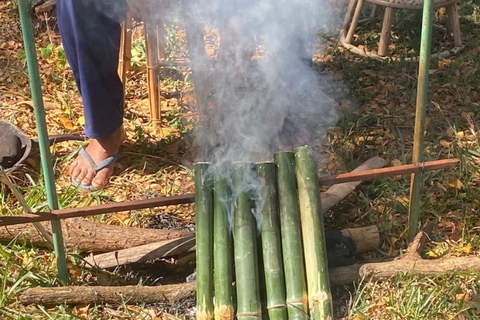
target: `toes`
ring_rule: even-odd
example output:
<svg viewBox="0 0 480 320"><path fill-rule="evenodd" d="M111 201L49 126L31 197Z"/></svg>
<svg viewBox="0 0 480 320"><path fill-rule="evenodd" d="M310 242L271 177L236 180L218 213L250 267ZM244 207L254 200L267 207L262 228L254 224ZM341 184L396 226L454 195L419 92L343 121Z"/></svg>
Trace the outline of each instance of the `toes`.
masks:
<svg viewBox="0 0 480 320"><path fill-rule="evenodd" d="M106 168L104 169L99 171L92 180L91 183L93 187L97 188L101 188L105 186L108 182L109 179L111 175L111 171L114 171L108 168Z"/></svg>
<svg viewBox="0 0 480 320"><path fill-rule="evenodd" d="M76 175L78 175L79 168L78 164L78 160L74 160L68 167L68 172L71 177L76 178Z"/></svg>
<svg viewBox="0 0 480 320"><path fill-rule="evenodd" d="M87 177L88 171L89 170L83 169L79 169L78 174L75 176L77 177L73 176L71 177L73 177L78 181L82 181Z"/></svg>
<svg viewBox="0 0 480 320"><path fill-rule="evenodd" d="M91 171L88 171L82 180L82 184L87 186L92 185L92 182L95 176L95 172Z"/></svg>
<svg viewBox="0 0 480 320"><path fill-rule="evenodd" d="M82 173L82 169L79 165L75 165L70 171L70 174L72 178L77 180L79 181L83 179L83 176L81 179L80 176Z"/></svg>

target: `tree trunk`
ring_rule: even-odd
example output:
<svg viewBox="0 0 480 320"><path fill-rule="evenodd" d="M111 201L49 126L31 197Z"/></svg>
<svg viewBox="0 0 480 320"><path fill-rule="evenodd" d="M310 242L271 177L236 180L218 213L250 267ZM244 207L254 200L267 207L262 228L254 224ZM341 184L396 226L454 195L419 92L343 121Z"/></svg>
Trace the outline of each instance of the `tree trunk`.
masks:
<svg viewBox="0 0 480 320"><path fill-rule="evenodd" d="M129 304L145 303L166 302L172 304L186 298L190 298L195 296L195 282L183 283L177 284L146 287L140 286L124 286L120 287L110 286L78 286L38 288L33 288L28 290L21 294L20 301L26 305L33 304L50 305L75 304L109 303L117 305L124 303Z"/></svg>
<svg viewBox="0 0 480 320"><path fill-rule="evenodd" d="M174 239L184 236L192 235L191 232L182 231L153 229L116 226L111 226L88 220L84 218L73 218L62 221L62 229L65 243L67 248L73 248L88 252L107 252L146 244L163 240ZM37 231L32 224L20 224L10 226L0 227L0 242L9 242L20 234L19 240L22 240L24 236L31 245L45 248L47 244ZM41 222L47 231L51 232L50 222Z"/></svg>

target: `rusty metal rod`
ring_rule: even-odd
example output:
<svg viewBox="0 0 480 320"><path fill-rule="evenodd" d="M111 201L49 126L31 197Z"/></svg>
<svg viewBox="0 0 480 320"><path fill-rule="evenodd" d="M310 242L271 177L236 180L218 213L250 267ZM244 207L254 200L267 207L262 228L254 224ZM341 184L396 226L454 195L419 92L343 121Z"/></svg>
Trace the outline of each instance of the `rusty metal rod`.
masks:
<svg viewBox="0 0 480 320"><path fill-rule="evenodd" d="M448 159L424 162L416 164L412 164L369 170L358 172L354 172L336 175L334 176L322 176L318 178L321 185L329 186L331 185L348 182L364 180L369 180L386 177L423 172L441 169L445 169L457 166L460 162L460 159L456 158Z"/></svg>
<svg viewBox="0 0 480 320"><path fill-rule="evenodd" d="M88 216L124 211L135 210L172 205L176 205L192 203L195 201L195 194L185 194L181 195L168 197L161 197L143 200L138 200L126 202L112 203L94 206L54 210L50 212L39 212L32 214L26 214L10 216L0 216L0 226L4 226L28 223ZM326 186L348 182L374 179L422 172L441 169L445 169L457 166L461 161L457 158L439 160L424 162L417 165L413 164L377 169L346 173L333 176L323 176L319 177L319 183Z"/></svg>

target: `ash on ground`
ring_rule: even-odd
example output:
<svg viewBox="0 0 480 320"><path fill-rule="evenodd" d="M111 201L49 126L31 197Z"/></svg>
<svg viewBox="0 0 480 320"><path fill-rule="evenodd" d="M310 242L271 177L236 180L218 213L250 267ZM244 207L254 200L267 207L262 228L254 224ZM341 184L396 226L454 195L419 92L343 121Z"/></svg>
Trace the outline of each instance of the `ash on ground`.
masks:
<svg viewBox="0 0 480 320"><path fill-rule="evenodd" d="M195 226L194 222L187 222L183 219L177 217L173 215L165 214L159 214L148 219L145 224L145 228L161 229L172 230L187 231L194 232L195 230Z"/></svg>

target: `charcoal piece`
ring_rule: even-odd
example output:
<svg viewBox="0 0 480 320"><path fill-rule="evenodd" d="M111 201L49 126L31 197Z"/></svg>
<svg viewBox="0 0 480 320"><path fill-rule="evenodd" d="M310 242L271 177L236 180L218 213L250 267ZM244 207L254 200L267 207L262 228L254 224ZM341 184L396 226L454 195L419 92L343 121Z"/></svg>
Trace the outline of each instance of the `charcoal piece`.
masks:
<svg viewBox="0 0 480 320"><path fill-rule="evenodd" d="M331 229L326 229L325 232L326 244L327 252L327 256L329 268L342 266L354 264L356 259L352 256L355 251L355 244L351 238L347 237L342 234L341 230Z"/></svg>

